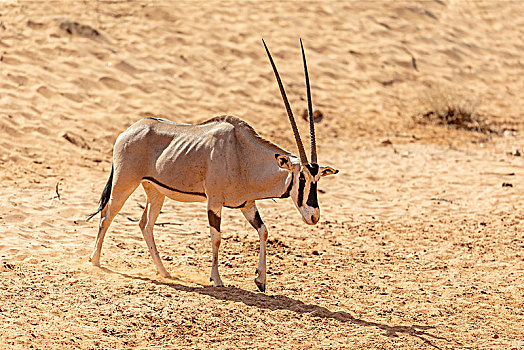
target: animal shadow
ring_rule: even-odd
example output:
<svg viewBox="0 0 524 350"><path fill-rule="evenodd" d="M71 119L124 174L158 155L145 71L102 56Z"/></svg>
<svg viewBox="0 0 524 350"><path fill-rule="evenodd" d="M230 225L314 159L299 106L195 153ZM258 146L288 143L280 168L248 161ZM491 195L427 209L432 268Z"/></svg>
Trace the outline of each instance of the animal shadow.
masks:
<svg viewBox="0 0 524 350"><path fill-rule="evenodd" d="M375 327L385 331L387 337L396 337L399 333L413 336L420 339L428 345L437 349L442 349L432 341L439 340L443 340L447 342L453 342L459 346L463 346L459 342L435 335L427 332L428 329L433 329L436 327L422 325L400 326L391 326L389 325L357 318L345 311L331 311L325 307L320 306L313 304L307 304L299 300L282 295L269 295L262 293L254 292L235 287L190 286L183 285L175 282L165 282L145 277L128 275L124 273L111 270L107 268L102 268L104 271L117 274L127 278L149 282L158 285L166 286L174 289L178 291L189 292L212 297L218 300L240 302L252 307L274 311L279 310L286 310L294 312L298 314L308 314L314 317L332 319L342 322L349 322L356 325L368 327Z"/></svg>

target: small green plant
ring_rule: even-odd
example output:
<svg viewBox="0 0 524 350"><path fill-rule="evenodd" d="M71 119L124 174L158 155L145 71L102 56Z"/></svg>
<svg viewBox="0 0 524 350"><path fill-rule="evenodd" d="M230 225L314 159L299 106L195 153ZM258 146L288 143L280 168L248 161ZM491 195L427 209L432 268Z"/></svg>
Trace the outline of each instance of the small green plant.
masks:
<svg viewBox="0 0 524 350"><path fill-rule="evenodd" d="M454 92L447 90L437 90L433 89L425 91L419 99L419 111L412 116L416 122L424 124L433 123L440 125L445 125L454 128L488 134L494 132L489 126L484 116L478 112L479 98L465 98Z"/></svg>

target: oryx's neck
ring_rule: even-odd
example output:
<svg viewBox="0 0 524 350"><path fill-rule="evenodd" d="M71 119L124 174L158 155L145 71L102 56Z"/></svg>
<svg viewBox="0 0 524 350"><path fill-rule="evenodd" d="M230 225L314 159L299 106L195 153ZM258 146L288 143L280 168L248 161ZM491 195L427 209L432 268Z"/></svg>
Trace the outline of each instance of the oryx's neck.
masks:
<svg viewBox="0 0 524 350"><path fill-rule="evenodd" d="M287 171L280 168L277 165L274 154L260 152L257 155L248 160L251 164L248 168L246 181L249 187L249 191L253 199L274 198L286 197L289 196L290 187L292 183L292 174Z"/></svg>
<svg viewBox="0 0 524 350"><path fill-rule="evenodd" d="M287 192L289 192L289 188L292 182L292 176L289 172L278 167L275 154L287 155L293 157L289 152L270 142L262 138L257 135L255 136L249 133L242 133L236 137L240 144L242 151L242 170L246 185L252 199L274 198L281 197Z"/></svg>

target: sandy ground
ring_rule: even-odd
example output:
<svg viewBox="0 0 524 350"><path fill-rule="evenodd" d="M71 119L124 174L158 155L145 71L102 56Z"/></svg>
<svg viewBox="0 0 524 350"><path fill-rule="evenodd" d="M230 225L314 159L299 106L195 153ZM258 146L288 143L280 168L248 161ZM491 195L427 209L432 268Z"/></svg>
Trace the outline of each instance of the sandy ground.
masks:
<svg viewBox="0 0 524 350"><path fill-rule="evenodd" d="M0 0L0 321L0 348L45 348L292 348L411 349L415 348L524 349L524 221L522 196L524 160L511 152L523 151L524 69L524 6L522 2L466 1L388 2L101 2L32 2ZM220 269L226 288L213 288L208 281L211 259L205 204L166 203L155 230L158 247L173 280L158 277L137 224L144 201L143 190L137 190L114 221L104 245L101 269L87 263L97 230L97 220L86 223L84 218L94 210L111 168L112 145L118 134L147 112L188 124L226 113L246 119L262 135L294 151L292 134L260 38L264 37L271 48L297 115L306 107L298 38L303 37L308 57L314 104L325 116L317 126L320 163L336 167L341 173L320 182L321 221L314 227L305 225L290 200L261 201L258 206L270 232L267 293L258 293L253 280L258 257L258 236L237 210L224 210ZM499 133L488 135L414 123L411 117L426 91L447 90L470 102ZM306 136L307 124L299 117L299 127Z"/></svg>

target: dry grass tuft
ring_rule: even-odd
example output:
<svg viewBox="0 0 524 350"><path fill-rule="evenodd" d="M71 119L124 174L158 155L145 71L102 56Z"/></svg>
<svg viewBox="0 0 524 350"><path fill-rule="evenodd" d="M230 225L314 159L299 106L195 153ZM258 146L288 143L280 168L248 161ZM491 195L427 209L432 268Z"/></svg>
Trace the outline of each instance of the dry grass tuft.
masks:
<svg viewBox="0 0 524 350"><path fill-rule="evenodd" d="M479 102L479 98L465 98L452 91L446 90L427 90L419 99L419 111L415 113L412 117L417 123L424 124L432 124L443 125L458 129L477 132L487 134L496 132L489 126L484 115L478 112Z"/></svg>

